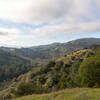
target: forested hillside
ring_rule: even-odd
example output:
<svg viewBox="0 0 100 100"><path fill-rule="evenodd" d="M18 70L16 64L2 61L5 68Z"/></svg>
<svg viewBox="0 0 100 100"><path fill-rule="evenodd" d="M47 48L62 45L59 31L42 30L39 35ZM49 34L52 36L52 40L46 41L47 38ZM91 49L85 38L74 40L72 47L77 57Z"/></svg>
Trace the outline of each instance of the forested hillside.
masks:
<svg viewBox="0 0 100 100"><path fill-rule="evenodd" d="M47 93L52 91L56 91L61 89L70 88L78 86L78 84L76 82L76 78L78 74L78 70L80 65L85 59L89 57L94 56L95 53L96 52L90 49L83 49L85 50L80 50L69 55L66 55L54 61L50 61L48 64L41 66L43 67L36 68L25 74L13 80L8 88L4 90L0 93L1 95L0 97L4 96L5 98L7 97L11 98L10 97L20 96L37 93L38 94L43 93Z"/></svg>
<svg viewBox="0 0 100 100"><path fill-rule="evenodd" d="M45 63L47 61L53 60L60 57L66 55L64 54L69 54L75 51L80 50L86 48L88 48L93 45L100 45L100 38L82 38L84 39L79 39L75 40L65 43L55 43L47 45L35 46L27 48L18 48L20 49L16 48L9 48L1 47L0 49L2 49L6 51L8 51L14 53L18 55L23 55L25 57L32 58L34 61L34 63L39 64L44 62Z"/></svg>
<svg viewBox="0 0 100 100"><path fill-rule="evenodd" d="M3 89L0 93L0 100L7 100L5 99L11 100L11 98L19 97L25 95L35 94L48 93L54 91L56 91L67 88L86 87L100 87L100 78L99 70L100 60L99 39L93 39L93 41L90 40L92 39L80 39L78 40L77 40L62 44L57 43L55 44L44 46L35 47L27 48L15 49L17 48L9 48L1 47L0 50L0 83L1 89ZM92 43L87 43L90 41ZM60 52L57 51L61 50L60 51Z"/></svg>
<svg viewBox="0 0 100 100"><path fill-rule="evenodd" d="M8 81L12 80L14 78L18 77L18 76L27 72L33 68L35 66L31 65L31 60L27 58L20 56L17 55L6 51L0 50L0 88L2 88L2 85Z"/></svg>
<svg viewBox="0 0 100 100"><path fill-rule="evenodd" d="M29 48L15 49L15 52L18 54L31 58L37 61L37 60L40 61L41 61L41 60L45 62L46 61L53 60L60 57L66 55L64 54L69 54L75 51L80 50L86 48L88 48L93 45L100 45L100 39L98 38L83 38L85 39L80 39L71 41L66 43L55 43L48 45L35 46L34 48L34 46Z"/></svg>

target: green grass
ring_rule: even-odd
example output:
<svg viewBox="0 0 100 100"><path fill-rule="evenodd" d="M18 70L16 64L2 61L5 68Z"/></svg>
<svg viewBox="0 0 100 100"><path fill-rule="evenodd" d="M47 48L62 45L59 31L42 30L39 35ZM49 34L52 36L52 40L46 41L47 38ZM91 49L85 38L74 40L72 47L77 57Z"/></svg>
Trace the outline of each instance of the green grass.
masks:
<svg viewBox="0 0 100 100"><path fill-rule="evenodd" d="M58 92L55 92L48 94L34 95L36 94L32 95L26 96L14 99L12 100L100 100L100 90L98 87L97 89L95 88L91 89L93 88L86 89L88 88L76 88L74 89L70 89L62 90Z"/></svg>

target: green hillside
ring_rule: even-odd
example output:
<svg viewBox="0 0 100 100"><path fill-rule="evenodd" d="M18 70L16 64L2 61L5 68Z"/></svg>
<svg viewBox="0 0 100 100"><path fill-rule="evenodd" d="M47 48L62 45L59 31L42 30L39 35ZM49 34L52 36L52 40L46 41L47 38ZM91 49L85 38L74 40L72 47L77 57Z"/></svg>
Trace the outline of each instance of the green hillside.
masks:
<svg viewBox="0 0 100 100"><path fill-rule="evenodd" d="M13 50L5 48L1 49L1 55L0 55L2 59L0 59L1 67L1 73L0 71L1 79L2 79L0 84L3 90L1 91L0 92L0 100L10 100L13 98L19 97L27 95L37 94L38 95L42 94L51 93L55 91L59 91L68 88L73 88L82 87L80 88L87 87L85 88L95 87L99 88L100 86L100 73L99 75L100 69L100 54L99 45L95 45L90 46L90 49L86 48L82 49L83 48L77 48L80 50L70 48L69 51L72 50L70 54L68 54L68 52L62 56L57 59L54 59L50 60L52 57L49 60L47 63L48 59L43 61L46 63L44 65L42 61L43 59L41 58L42 60L39 60L40 58L37 60L42 62L39 67L37 67L37 63L35 66L34 63L36 60L37 59L33 60L35 58L28 57L22 54L18 54L18 52L16 52L16 49L13 49ZM75 46L79 46L79 44L81 40L76 40L78 41L72 41L68 43L67 42L67 47L69 43L73 44ZM49 46L45 46L42 48L40 45L39 50L43 48L49 53L48 48L49 50ZM51 47L52 50L55 50L55 45L58 46L58 44L52 44L52 45L54 48ZM33 48L30 49L34 50L32 49L37 50L35 46L35 49ZM81 44L83 43L83 45L85 41L83 42L81 42ZM98 43L96 40L95 42L98 44ZM25 50L26 54L28 53ZM66 47L65 45L64 43L64 47ZM86 46L85 44L84 48ZM48 57L50 55L46 56ZM47 94L50 95L52 94Z"/></svg>
<svg viewBox="0 0 100 100"><path fill-rule="evenodd" d="M32 58L32 59L36 61L34 62L42 61L46 62L47 61L54 60L60 57L66 55L64 54L69 54L78 50L85 49L83 48L88 48L93 45L95 44L96 45L100 45L100 38L82 38L84 39L79 39L64 43L55 43L47 45L35 46L28 48L15 49L15 53L22 55L26 57Z"/></svg>
<svg viewBox="0 0 100 100"><path fill-rule="evenodd" d="M34 66L31 65L31 60L28 58L21 56L17 55L13 53L8 52L3 50L0 50L0 88L1 90L4 86L5 88L6 83L8 86L8 82L12 80L14 78L18 77L18 76L27 72L33 68Z"/></svg>
<svg viewBox="0 0 100 100"><path fill-rule="evenodd" d="M67 89L57 92L53 92L49 94L34 95L31 95L22 97L15 99L11 99L14 100L100 100L100 89L95 89L97 88L92 89L88 88L75 88L73 89Z"/></svg>
<svg viewBox="0 0 100 100"><path fill-rule="evenodd" d="M93 56L96 53L93 50L89 49L83 49L85 50L80 50L69 55L66 55L54 61L51 61L47 64L41 66L41 67L33 69L27 73L18 77L11 81L9 88L6 89L0 92L0 99L2 100L6 100L8 98L10 98L20 96L31 94L37 94L46 93L54 91L57 91L61 89L68 88L76 87L76 85L74 81L74 79L76 76L78 72L79 67L82 61L89 57ZM4 97L5 99L3 99Z"/></svg>
<svg viewBox="0 0 100 100"><path fill-rule="evenodd" d="M79 39L64 43L54 43L47 45L33 46L34 47L24 48L18 48L20 49L16 48L14 48L10 49L12 48L7 48L1 47L0 49L2 49L6 51L12 52L18 55L23 55L25 57L32 58L34 61L34 63L39 64L44 62L45 63L46 61L55 60L57 58L64 56L65 54L69 54L78 50L81 50L85 48L88 48L93 45L100 45L100 38L81 38L83 39Z"/></svg>

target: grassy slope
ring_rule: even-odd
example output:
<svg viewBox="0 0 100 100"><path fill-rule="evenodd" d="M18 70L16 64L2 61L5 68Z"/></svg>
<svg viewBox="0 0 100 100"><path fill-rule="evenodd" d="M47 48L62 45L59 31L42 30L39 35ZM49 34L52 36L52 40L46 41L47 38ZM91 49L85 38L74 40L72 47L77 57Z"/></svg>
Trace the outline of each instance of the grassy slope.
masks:
<svg viewBox="0 0 100 100"><path fill-rule="evenodd" d="M94 89L90 88L89 89L85 88L76 88L74 89L68 89L57 92L54 92L49 94L35 95L25 96L20 98L14 99L12 100L100 100L100 89L98 88L96 89L95 87Z"/></svg>
<svg viewBox="0 0 100 100"><path fill-rule="evenodd" d="M35 68L37 69L32 70L29 72L25 74L20 76L15 80L14 80L10 83L8 84L10 84L8 89L7 87L5 90L1 91L0 92L0 100L1 100L1 98L8 96L10 94L10 90L11 92L13 87L14 90L21 82L30 82L33 78L30 77L35 73L39 72L40 70L40 68ZM77 61L77 60L81 58L82 59L88 58L87 57L87 55L93 53L95 53L90 49L85 49L87 50L82 50L78 51L66 56L62 57L60 57L60 58L56 60L56 62L60 61L64 61L62 62L67 63L71 61L73 63ZM40 100L42 99L38 99L39 95L38 97L37 95L37 99L32 99L35 100ZM18 99L21 100L31 100L29 99ZM73 61L72 59L73 55L75 57ZM44 97L42 100L45 100ZM45 99L47 100L49 100L49 99ZM50 93L49 95L51 96ZM59 100L58 98L57 100Z"/></svg>

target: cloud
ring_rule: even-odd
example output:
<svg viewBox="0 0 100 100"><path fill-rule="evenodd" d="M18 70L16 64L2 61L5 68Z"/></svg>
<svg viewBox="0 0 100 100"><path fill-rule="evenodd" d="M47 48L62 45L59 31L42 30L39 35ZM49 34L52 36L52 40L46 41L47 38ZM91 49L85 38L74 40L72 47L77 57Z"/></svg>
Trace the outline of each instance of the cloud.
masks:
<svg viewBox="0 0 100 100"><path fill-rule="evenodd" d="M10 35L15 36L21 33L20 30L19 30L15 28L8 28L0 27L0 34L1 36L5 35L3 36L7 35L5 36L12 36Z"/></svg>
<svg viewBox="0 0 100 100"><path fill-rule="evenodd" d="M39 38L39 36L42 37L46 37L50 39L57 37L59 35L67 35L65 36L70 35L72 36L74 34L82 33L86 34L87 32L93 34L95 32L99 32L100 30L100 21L96 21L98 22L84 22L76 24L77 23L73 24L58 24L47 26L46 26L39 28L35 29L31 29L28 31L34 34L37 34L38 36Z"/></svg>
<svg viewBox="0 0 100 100"><path fill-rule="evenodd" d="M8 28L0 27L0 45L4 45L5 44L9 46L10 45L14 45L12 44L17 43L19 36L20 38L22 33L24 33L19 30L15 28ZM17 42L16 40L17 38Z"/></svg>
<svg viewBox="0 0 100 100"><path fill-rule="evenodd" d="M21 22L24 23L38 24L48 22L53 23L57 23L61 21L72 22L81 21L85 18L91 18L92 10L91 12L92 7L91 2L92 4L92 0L0 0L0 18L6 20L8 20L21 23ZM96 0L98 5L96 6L99 6L100 4L99 0Z"/></svg>
<svg viewBox="0 0 100 100"><path fill-rule="evenodd" d="M8 35L8 33L4 32L0 32L0 35Z"/></svg>
<svg viewBox="0 0 100 100"><path fill-rule="evenodd" d="M27 34L23 33L23 32L16 28L6 28L0 27L0 46L3 45L3 46L18 47L27 46L40 45L41 43L46 44L46 43L47 42L42 40L41 42L41 37L40 39L39 35L33 33Z"/></svg>
<svg viewBox="0 0 100 100"><path fill-rule="evenodd" d="M85 36L87 36L87 33L91 33L91 35L95 33L95 32L99 32L100 30L100 21L96 22L87 22L89 23L85 22L76 24L53 24L39 28L34 28L36 29L30 28L26 28L25 26L25 28L28 33L24 33L18 29L14 28L0 28L0 33L3 33L1 34L0 37L0 44L4 45L5 43L8 46L16 47L25 46L29 46L38 45L50 43L58 41L59 42L60 40L58 39L62 39L62 41L66 41L75 35L79 34L80 35L84 33ZM6 35L2 35L3 34L4 34ZM8 33L6 34L4 33ZM65 37L65 40L64 39Z"/></svg>
<svg viewBox="0 0 100 100"><path fill-rule="evenodd" d="M48 41L48 43L52 41L53 42L57 40L59 40L59 38L70 37L74 35L75 34L86 34L87 32L93 34L96 32L100 32L100 0L0 0L0 19L6 21L13 23L18 23L19 26L17 28L16 25L15 25L10 28L2 27L0 27L0 43L15 46L24 46L35 45L46 44ZM23 24L21 23L33 25L33 26L42 24L47 23L49 23L49 25L45 25L38 28L39 27L35 27L34 29L31 27L29 27L26 25L21 31L22 25L20 29L20 24L23 25Z"/></svg>

